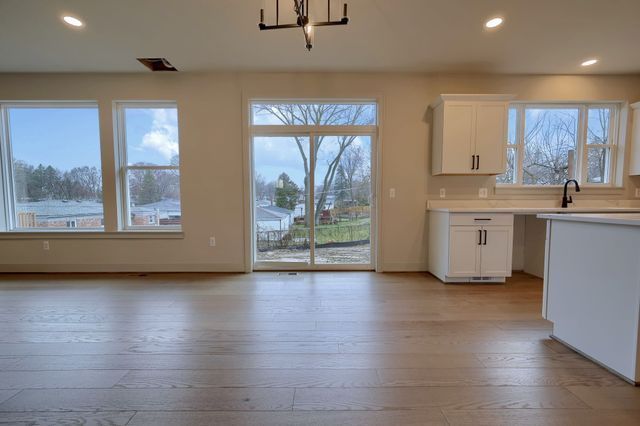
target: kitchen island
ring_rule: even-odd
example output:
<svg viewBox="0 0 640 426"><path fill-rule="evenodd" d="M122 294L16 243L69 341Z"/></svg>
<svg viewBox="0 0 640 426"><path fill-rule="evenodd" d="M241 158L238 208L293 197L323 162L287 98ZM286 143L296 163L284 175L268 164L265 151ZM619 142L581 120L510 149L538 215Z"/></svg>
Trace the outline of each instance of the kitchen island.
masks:
<svg viewBox="0 0 640 426"><path fill-rule="evenodd" d="M543 316L554 324L552 337L574 349L629 381L636 384L640 382L639 326L640 322L640 214L635 213L593 214L539 214L538 218L547 219L544 284Z"/></svg>

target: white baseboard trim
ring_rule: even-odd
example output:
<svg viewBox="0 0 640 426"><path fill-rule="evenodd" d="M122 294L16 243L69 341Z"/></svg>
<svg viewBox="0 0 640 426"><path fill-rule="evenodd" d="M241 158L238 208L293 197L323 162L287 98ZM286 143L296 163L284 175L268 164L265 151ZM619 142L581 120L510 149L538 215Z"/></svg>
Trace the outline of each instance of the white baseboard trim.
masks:
<svg viewBox="0 0 640 426"><path fill-rule="evenodd" d="M387 262L382 264L382 268L381 268L383 272L425 272L428 270L428 266L425 261L424 263L420 262L413 263L409 262Z"/></svg>
<svg viewBox="0 0 640 426"><path fill-rule="evenodd" d="M219 263L215 264L0 264L0 273L44 273L48 272L65 273L72 273L76 272L89 273L113 273L124 272L128 273L135 272L139 273L150 272L231 272L244 273L245 269L244 264L228 263Z"/></svg>

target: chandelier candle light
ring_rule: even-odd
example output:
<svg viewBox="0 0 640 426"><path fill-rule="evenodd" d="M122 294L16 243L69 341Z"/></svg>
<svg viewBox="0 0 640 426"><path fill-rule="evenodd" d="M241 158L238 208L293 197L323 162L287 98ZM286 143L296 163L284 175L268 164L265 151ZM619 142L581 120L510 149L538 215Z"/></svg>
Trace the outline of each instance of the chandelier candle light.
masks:
<svg viewBox="0 0 640 426"><path fill-rule="evenodd" d="M313 27L324 26L345 25L349 23L349 19L347 15L347 4L345 3L343 7L343 16L340 20L334 21L331 20L331 0L327 0L327 21L317 22L310 22L309 17L309 0L293 0L293 7L297 18L295 23L284 24L280 24L279 19L279 0L275 0L275 14L276 20L275 25L266 25L264 22L264 9L260 9L260 22L258 26L260 30L268 30L290 28L302 28L306 44L306 48L310 51L312 47L313 37Z"/></svg>

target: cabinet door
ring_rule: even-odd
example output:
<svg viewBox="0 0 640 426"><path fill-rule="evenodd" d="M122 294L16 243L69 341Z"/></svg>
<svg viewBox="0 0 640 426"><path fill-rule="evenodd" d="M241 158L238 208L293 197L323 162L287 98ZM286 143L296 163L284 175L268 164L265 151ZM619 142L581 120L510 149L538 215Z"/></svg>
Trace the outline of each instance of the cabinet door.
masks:
<svg viewBox="0 0 640 426"><path fill-rule="evenodd" d="M473 173L472 166L472 152L474 133L474 110L475 108L473 103L456 103L445 106L442 153L442 172L450 174L469 174Z"/></svg>
<svg viewBox="0 0 640 426"><path fill-rule="evenodd" d="M507 105L504 103L478 103L476 109L475 142L475 153L478 157L479 162L479 166L475 173L482 174L499 174L504 173L506 168L505 157L506 134L507 128Z"/></svg>
<svg viewBox="0 0 640 426"><path fill-rule="evenodd" d="M481 247L481 275L484 277L504 277L511 276L512 270L512 260L513 228L510 226L487 226L482 228L483 245Z"/></svg>
<svg viewBox="0 0 640 426"><path fill-rule="evenodd" d="M629 175L634 176L640 175L640 102L637 103L633 104L634 111L633 112L633 120L631 152L631 156L629 164Z"/></svg>
<svg viewBox="0 0 640 426"><path fill-rule="evenodd" d="M480 247L481 227L473 226L450 226L449 265L448 277L467 277L480 276Z"/></svg>

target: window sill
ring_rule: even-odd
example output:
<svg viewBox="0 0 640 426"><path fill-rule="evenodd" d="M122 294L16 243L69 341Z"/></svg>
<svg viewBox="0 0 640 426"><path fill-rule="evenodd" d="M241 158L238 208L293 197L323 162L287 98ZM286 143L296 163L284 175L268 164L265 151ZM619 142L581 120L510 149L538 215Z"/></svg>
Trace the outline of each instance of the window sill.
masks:
<svg viewBox="0 0 640 426"><path fill-rule="evenodd" d="M38 230L36 231L16 231L0 232L0 240L48 239L183 239L185 234L181 231L172 230L168 231L123 231L113 232L91 231L64 231Z"/></svg>
<svg viewBox="0 0 640 426"><path fill-rule="evenodd" d="M524 194L532 195L539 194L563 194L563 185L543 186L515 185L505 185L497 184L495 188L495 194L513 195ZM581 190L580 194L585 195L622 195L626 192L624 187L608 186L580 185ZM570 190L572 194L575 192L574 187L571 185Z"/></svg>

